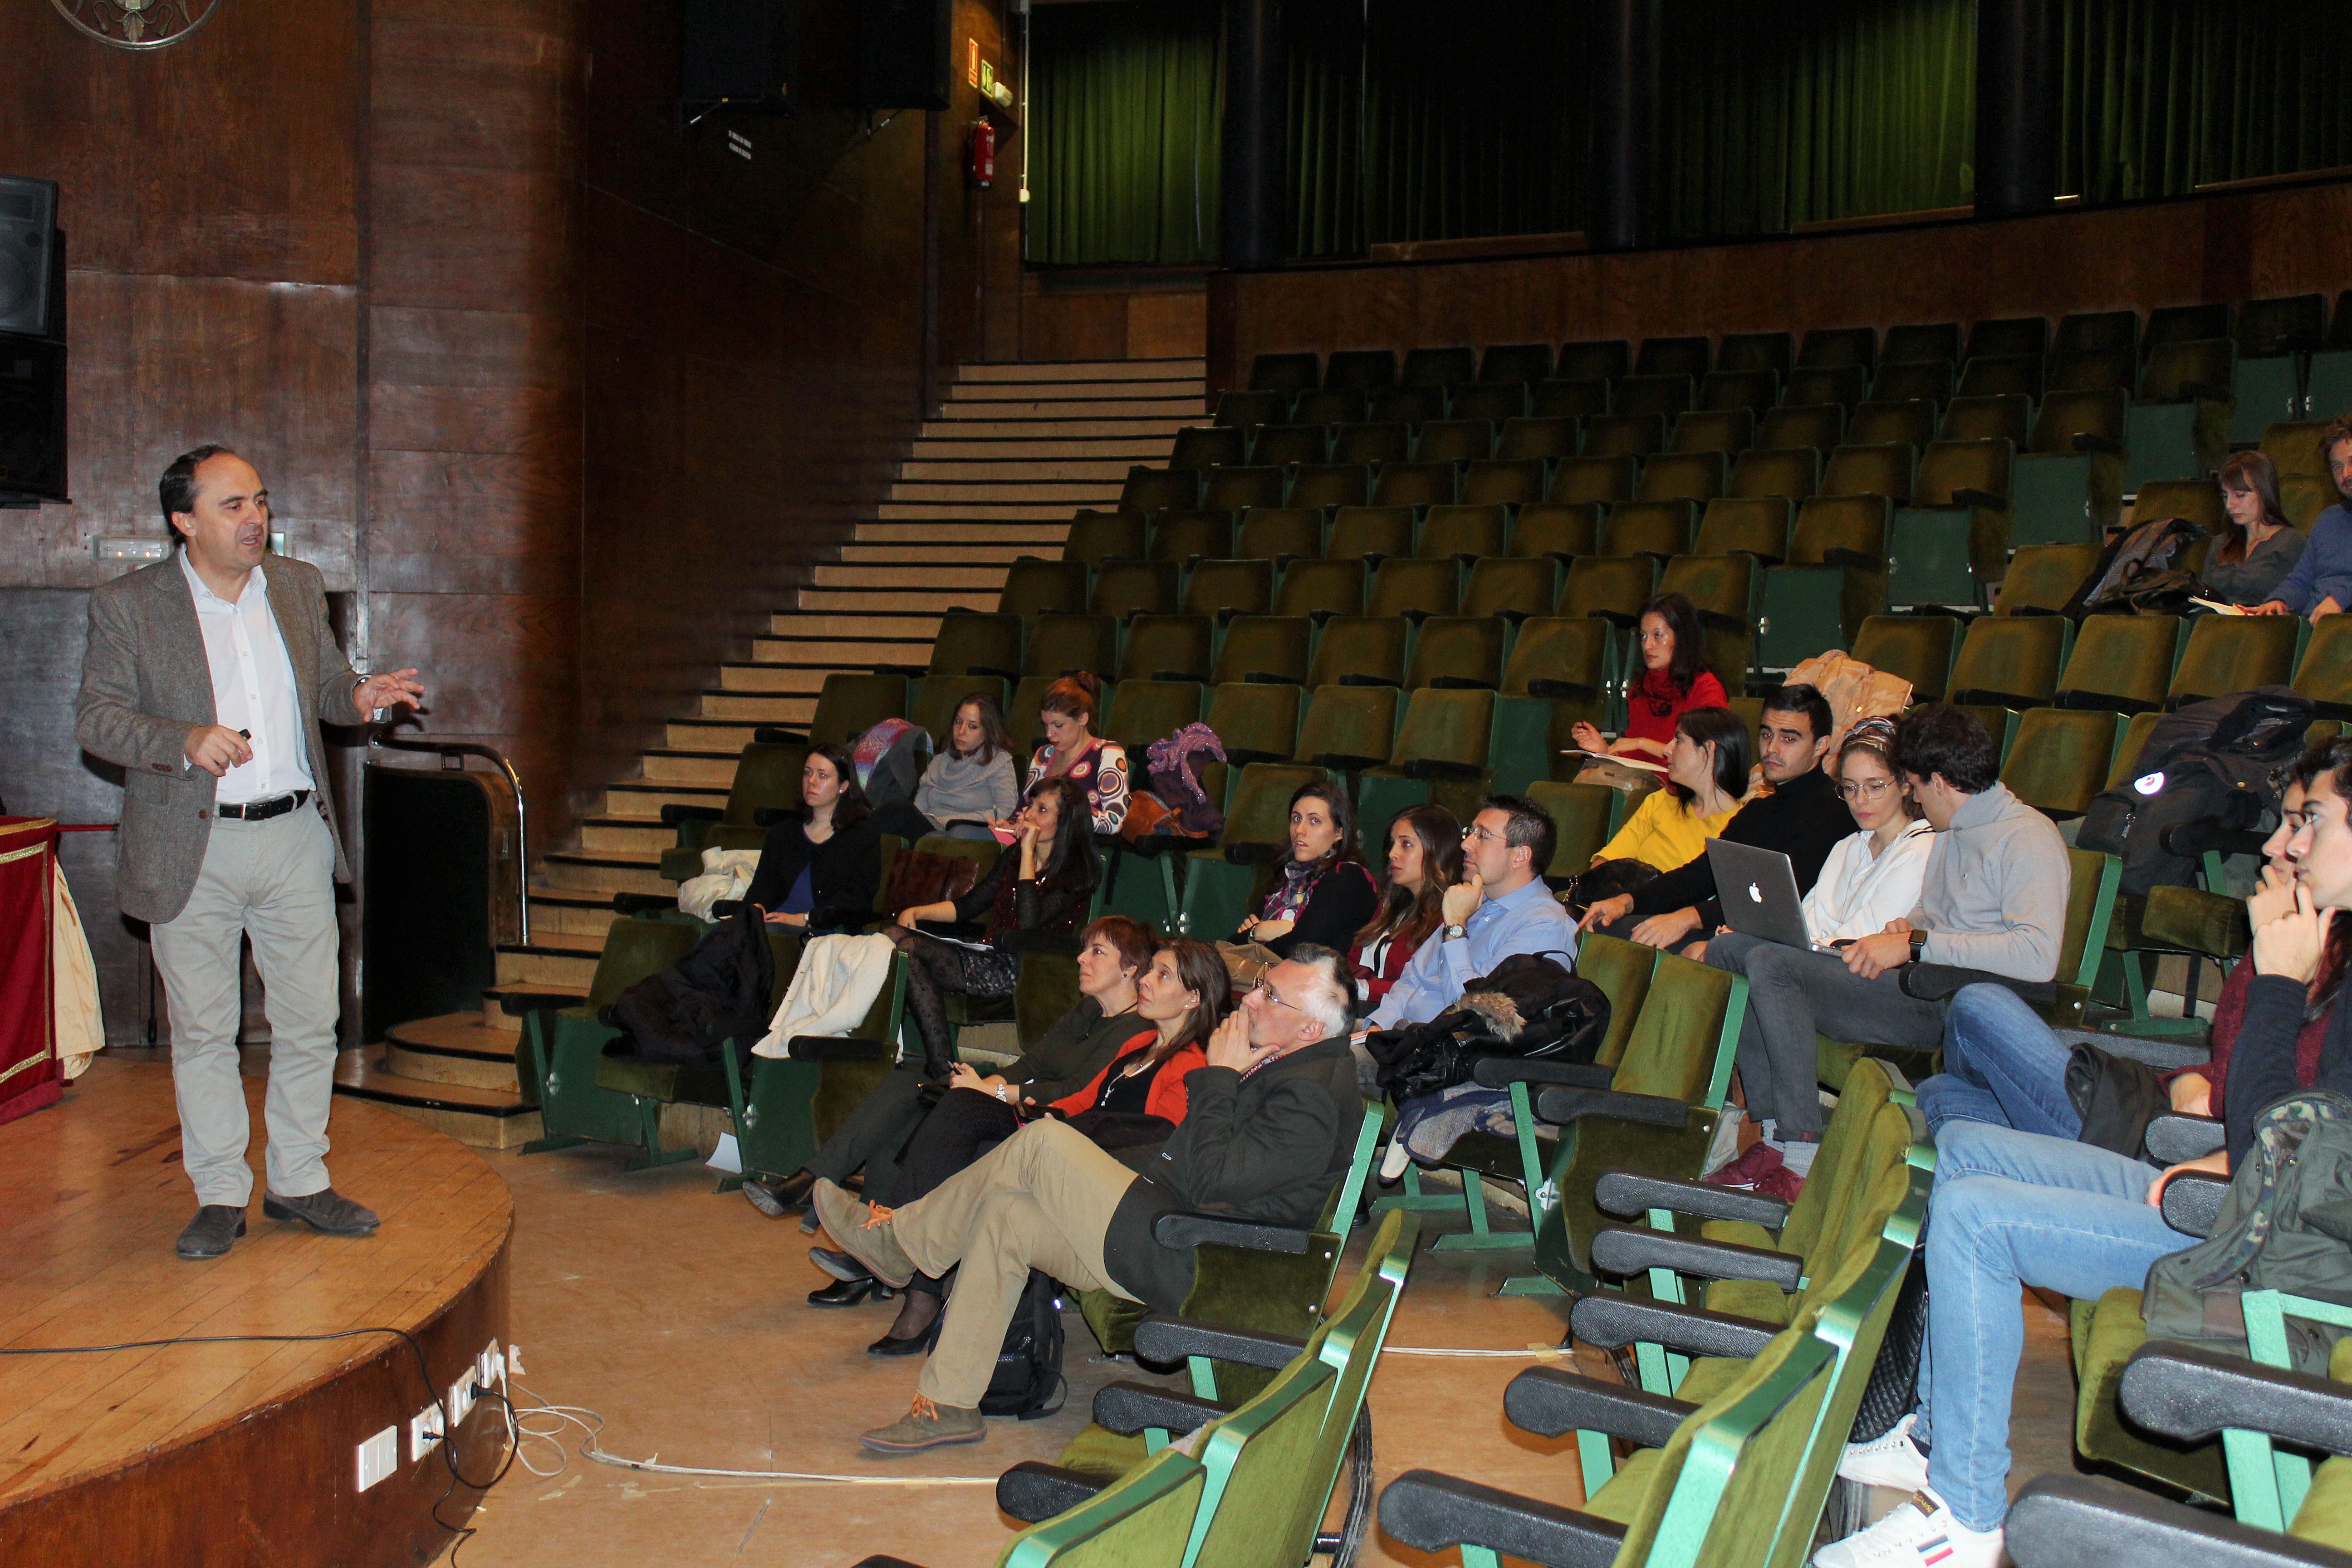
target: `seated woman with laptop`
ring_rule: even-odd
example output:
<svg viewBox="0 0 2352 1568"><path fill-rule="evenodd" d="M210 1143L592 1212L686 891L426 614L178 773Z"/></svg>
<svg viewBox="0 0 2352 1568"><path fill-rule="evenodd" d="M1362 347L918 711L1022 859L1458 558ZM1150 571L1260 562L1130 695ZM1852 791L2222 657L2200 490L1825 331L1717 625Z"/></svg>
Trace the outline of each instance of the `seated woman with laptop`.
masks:
<svg viewBox="0 0 2352 1568"><path fill-rule="evenodd" d="M1837 763L1838 788L1859 829L1834 846L1802 903L1804 921L1811 942L1821 945L1878 932L1916 908L1934 835L1890 759L1895 727L1892 719L1874 718L1859 721L1847 731Z"/></svg>

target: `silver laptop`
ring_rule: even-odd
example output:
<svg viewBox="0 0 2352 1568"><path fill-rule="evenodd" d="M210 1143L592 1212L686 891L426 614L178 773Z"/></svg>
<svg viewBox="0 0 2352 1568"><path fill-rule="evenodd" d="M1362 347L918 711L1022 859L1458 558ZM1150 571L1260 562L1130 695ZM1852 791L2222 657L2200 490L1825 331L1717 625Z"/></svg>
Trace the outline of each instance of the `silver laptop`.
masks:
<svg viewBox="0 0 2352 1568"><path fill-rule="evenodd" d="M1726 922L1734 931L1800 949L1813 948L1807 930L1790 858L1785 853L1717 838L1707 841L1706 847Z"/></svg>

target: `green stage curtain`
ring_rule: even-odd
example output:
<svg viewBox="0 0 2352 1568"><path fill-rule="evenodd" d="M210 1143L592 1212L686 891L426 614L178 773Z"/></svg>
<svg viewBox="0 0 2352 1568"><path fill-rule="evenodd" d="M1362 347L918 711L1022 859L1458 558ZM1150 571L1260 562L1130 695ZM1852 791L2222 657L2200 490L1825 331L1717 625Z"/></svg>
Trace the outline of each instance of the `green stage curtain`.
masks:
<svg viewBox="0 0 2352 1568"><path fill-rule="evenodd" d="M1033 8L1029 259L1041 265L1213 263L1219 256L1220 98L1218 74L1220 9L1214 0L1123 0L1119 4L1042 5Z"/></svg>
<svg viewBox="0 0 2352 1568"><path fill-rule="evenodd" d="M2200 184L2352 164L2352 110L2346 106L2346 68L2352 63L2352 7L2336 0L2063 0L2061 188L2092 204L2185 195Z"/></svg>
<svg viewBox="0 0 2352 1568"><path fill-rule="evenodd" d="M1663 231L1672 239L1775 232L1806 222L1962 205L1971 200L1975 6L1965 0L1668 0L1662 32L1662 214Z"/></svg>

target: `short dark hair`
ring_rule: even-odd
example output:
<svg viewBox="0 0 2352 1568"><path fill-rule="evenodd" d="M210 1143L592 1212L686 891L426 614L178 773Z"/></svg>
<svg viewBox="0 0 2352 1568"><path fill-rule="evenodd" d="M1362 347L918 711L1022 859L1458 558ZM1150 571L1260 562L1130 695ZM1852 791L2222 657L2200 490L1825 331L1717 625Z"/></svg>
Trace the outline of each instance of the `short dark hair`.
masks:
<svg viewBox="0 0 2352 1568"><path fill-rule="evenodd" d="M1764 699L1764 712L1801 713L1809 721L1812 737L1816 742L1828 738L1832 731L1834 721L1831 706L1817 688L1808 683L1789 683L1779 688Z"/></svg>
<svg viewBox="0 0 2352 1568"><path fill-rule="evenodd" d="M1749 783L1751 731L1734 710L1720 706L1687 710L1677 718L1675 729L1696 746L1715 746L1715 785L1718 792L1737 801L1746 794ZM1678 784L1669 781L1667 786L1678 798L1690 799L1690 793Z"/></svg>
<svg viewBox="0 0 2352 1568"><path fill-rule="evenodd" d="M1508 818L1505 837L1509 847L1529 847L1532 851L1530 872L1538 879L1545 875L1553 858L1557 844L1557 827L1551 816L1542 806L1526 796L1515 795L1494 795L1485 798L1480 809L1504 812Z"/></svg>
<svg viewBox="0 0 2352 1568"><path fill-rule="evenodd" d="M1949 786L1969 795L1984 792L1999 781L2000 751L1982 723L1966 710L1944 703L1930 703L1914 709L1898 722L1890 758L1897 771L1927 781L1940 773Z"/></svg>
<svg viewBox="0 0 2352 1568"><path fill-rule="evenodd" d="M204 462L215 456L236 455L232 448L221 444L206 443L182 454L167 466L159 482L159 501L166 529L175 544L184 543L186 536L171 521L174 513L192 513L196 493L195 469Z"/></svg>

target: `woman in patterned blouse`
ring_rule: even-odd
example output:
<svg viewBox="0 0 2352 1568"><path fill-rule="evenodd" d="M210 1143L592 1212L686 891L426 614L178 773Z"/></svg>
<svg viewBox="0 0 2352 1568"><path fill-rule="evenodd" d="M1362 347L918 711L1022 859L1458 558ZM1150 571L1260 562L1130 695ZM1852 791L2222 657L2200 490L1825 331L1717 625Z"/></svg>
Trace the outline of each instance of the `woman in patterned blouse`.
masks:
<svg viewBox="0 0 2352 1568"><path fill-rule="evenodd" d="M1129 762L1122 747L1090 732L1098 716L1100 679L1091 672L1078 671L1064 676L1049 688L1040 705L1047 742L1034 753L1024 785L1032 790L1042 779L1067 777L1086 789L1096 832L1117 833L1127 814L1129 800Z"/></svg>

